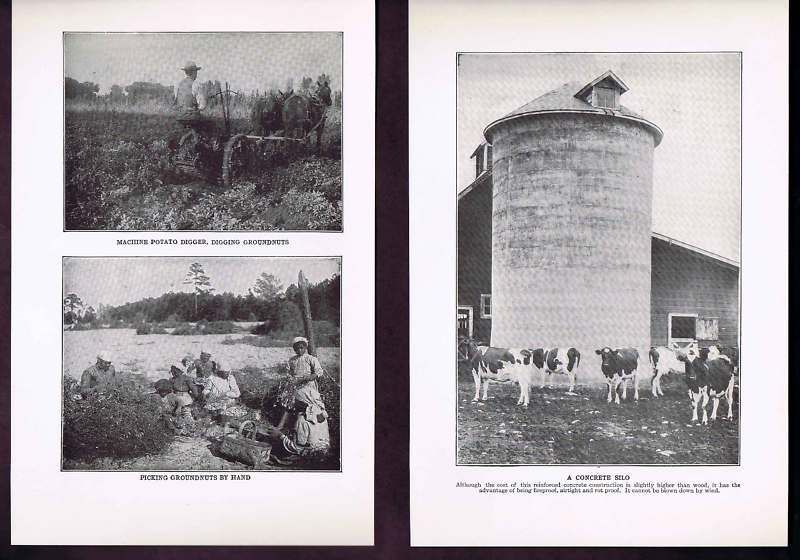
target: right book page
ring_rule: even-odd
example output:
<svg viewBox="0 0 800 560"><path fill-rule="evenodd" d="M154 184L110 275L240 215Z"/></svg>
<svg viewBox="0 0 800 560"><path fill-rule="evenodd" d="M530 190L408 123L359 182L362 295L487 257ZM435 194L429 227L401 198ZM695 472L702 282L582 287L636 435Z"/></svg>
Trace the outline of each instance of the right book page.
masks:
<svg viewBox="0 0 800 560"><path fill-rule="evenodd" d="M411 481L411 541L414 546L779 546L787 543L788 437L787 274L788 98L788 5L784 2L740 3L721 12L714 3L655 2L636 8L617 2L538 4L509 2L490 5L410 2ZM713 529L697 521L699 511L713 511Z"/></svg>

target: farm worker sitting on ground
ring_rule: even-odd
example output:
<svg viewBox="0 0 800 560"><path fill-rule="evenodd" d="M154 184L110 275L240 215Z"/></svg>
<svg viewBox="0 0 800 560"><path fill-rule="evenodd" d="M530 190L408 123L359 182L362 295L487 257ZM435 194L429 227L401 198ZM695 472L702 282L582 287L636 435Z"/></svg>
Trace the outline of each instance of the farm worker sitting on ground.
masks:
<svg viewBox="0 0 800 560"><path fill-rule="evenodd" d="M170 429L179 432L183 429L190 428L195 424L189 408L185 403L185 399L180 394L174 392L172 379L160 379L155 384L155 389L162 401L162 408L164 413L162 418Z"/></svg>
<svg viewBox="0 0 800 560"><path fill-rule="evenodd" d="M202 84L196 80L198 71L202 67L198 67L194 62L190 61L182 68L186 75L177 86L176 91L175 103L179 112L179 119L184 121L200 118L200 113L206 106L206 99Z"/></svg>
<svg viewBox="0 0 800 560"><path fill-rule="evenodd" d="M273 442L272 459L279 464L291 464L303 458L324 457L330 451L330 434L325 410L317 405L309 405L298 399L295 404L295 410L297 417L291 438L277 428L270 425L266 429Z"/></svg>
<svg viewBox="0 0 800 560"><path fill-rule="evenodd" d="M192 362L188 367L186 371L190 374L194 372L198 380L212 377L213 373L213 363L211 359L211 354L202 350L199 359Z"/></svg>
<svg viewBox="0 0 800 560"><path fill-rule="evenodd" d="M238 385L234 376L230 374L230 370L227 365L218 360L215 363L214 374L206 381L203 392L205 399L205 407L209 410L223 412L230 407L234 406L240 396L240 392Z"/></svg>
<svg viewBox="0 0 800 560"><path fill-rule="evenodd" d="M116 383L117 379L115 368L112 364L112 359L109 352L105 351L101 351L96 358L96 363L85 370L82 374L80 384L80 390L82 397L96 392L108 385Z"/></svg>
<svg viewBox="0 0 800 560"><path fill-rule="evenodd" d="M172 376L171 383L173 392L183 408L183 416L191 416L190 407L194 400L200 396L200 388L195 384L193 380L184 373L182 363L177 362L170 365L170 372Z"/></svg>
<svg viewBox="0 0 800 560"><path fill-rule="evenodd" d="M310 408L315 416L320 410L327 419L327 413L319 391L317 379L325 373L317 357L308 353L308 340L303 337L295 337L292 344L295 355L290 358L288 362L289 377L279 399L280 404L285 408L282 417L277 427L281 431L287 423L292 412L297 413L298 401Z"/></svg>

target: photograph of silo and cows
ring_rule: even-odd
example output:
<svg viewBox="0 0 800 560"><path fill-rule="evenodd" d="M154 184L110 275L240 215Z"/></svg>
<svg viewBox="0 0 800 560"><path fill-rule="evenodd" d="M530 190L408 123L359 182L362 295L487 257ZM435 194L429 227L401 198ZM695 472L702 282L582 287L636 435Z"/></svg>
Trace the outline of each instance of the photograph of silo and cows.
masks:
<svg viewBox="0 0 800 560"><path fill-rule="evenodd" d="M741 53L459 53L457 75L457 465L623 464L628 465L738 465L740 458L740 406Z"/></svg>

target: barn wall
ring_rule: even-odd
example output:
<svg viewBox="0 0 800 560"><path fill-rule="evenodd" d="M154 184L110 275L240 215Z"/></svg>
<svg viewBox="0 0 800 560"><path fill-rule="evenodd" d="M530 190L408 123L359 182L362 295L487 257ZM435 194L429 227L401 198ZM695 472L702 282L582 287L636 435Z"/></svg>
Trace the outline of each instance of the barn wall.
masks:
<svg viewBox="0 0 800 560"><path fill-rule="evenodd" d="M652 189L654 138L651 130L627 120L605 116L564 113L516 119L496 127L492 139L494 151L493 184L493 299L492 344L507 347L574 346L586 353L603 346L648 346L650 339L650 293Z"/></svg>
<svg viewBox="0 0 800 560"><path fill-rule="evenodd" d="M459 200L458 207L458 305L473 306L473 337L488 343L491 335L491 319L480 319L480 294L491 294L491 264L492 260L491 245L491 218L492 208L491 173L486 173L472 190Z"/></svg>
<svg viewBox="0 0 800 560"><path fill-rule="evenodd" d="M715 343L727 346L738 346L738 309L739 305L738 270L684 248L653 237L652 242L651 333L652 345L665 345L668 339L667 324L669 313L696 313L702 317L719 317L719 341L701 341L701 345Z"/></svg>

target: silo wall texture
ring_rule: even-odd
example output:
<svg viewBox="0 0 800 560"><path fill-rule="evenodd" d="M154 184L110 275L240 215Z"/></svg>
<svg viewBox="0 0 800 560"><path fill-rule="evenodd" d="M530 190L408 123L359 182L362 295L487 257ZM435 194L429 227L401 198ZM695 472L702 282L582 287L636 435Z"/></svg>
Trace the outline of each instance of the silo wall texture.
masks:
<svg viewBox="0 0 800 560"><path fill-rule="evenodd" d="M654 137L648 128L635 122L606 115L560 113L522 117L496 125L491 138L494 150L493 190L492 345L506 347L577 347L583 355L582 369L598 360L595 374L599 372L599 360L593 351L604 346L649 349L650 327L652 180Z"/></svg>

